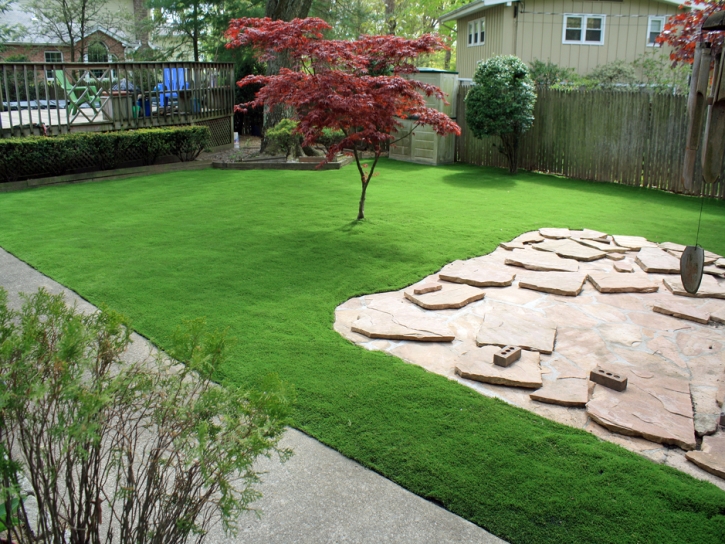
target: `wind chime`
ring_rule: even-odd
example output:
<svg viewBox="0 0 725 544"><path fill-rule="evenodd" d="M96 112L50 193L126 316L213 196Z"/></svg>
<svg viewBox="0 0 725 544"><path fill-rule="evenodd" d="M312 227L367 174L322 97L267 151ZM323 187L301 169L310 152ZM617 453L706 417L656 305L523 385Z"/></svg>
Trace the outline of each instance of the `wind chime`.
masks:
<svg viewBox="0 0 725 544"><path fill-rule="evenodd" d="M692 192L694 188L694 173L704 116L705 124L701 156L702 182L706 184L713 184L720 181L725 153L725 84L724 55L720 51L716 56L716 63L712 87L707 95L712 57L711 43L707 42L699 42L696 47L693 62L693 68L688 99L688 125L683 173L683 184L686 192ZM701 208L695 245L686 247L681 257L680 266L682 283L688 293L695 294L699 289L703 275L704 263L704 250L698 244L704 197L701 195ZM702 25L702 32L725 31L725 12L719 12L708 17Z"/></svg>

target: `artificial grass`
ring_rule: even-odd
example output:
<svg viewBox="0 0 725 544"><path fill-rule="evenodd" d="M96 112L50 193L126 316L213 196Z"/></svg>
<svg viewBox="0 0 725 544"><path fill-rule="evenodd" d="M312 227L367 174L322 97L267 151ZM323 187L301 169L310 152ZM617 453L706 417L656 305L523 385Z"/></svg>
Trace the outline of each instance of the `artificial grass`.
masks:
<svg viewBox="0 0 725 544"><path fill-rule="evenodd" d="M434 272L449 261L490 253L500 242L541 226L586 228L688 244L695 242L701 200L649 190L585 182L523 172L513 177L501 170L458 165L434 168L383 160L368 192L365 222L354 222L360 185L354 168L325 172L201 171L0 194L0 245L96 304L104 303L131 317L137 330L164 348L180 320L206 316L211 326L228 328L237 341L220 380L252 385L269 372L277 372L297 388L295 426L422 496L435 501L506 540L519 543L642 542L725 542L725 493L714 486L648 460L595 437L478 394L458 384L387 355L355 347L332 330L335 306L355 295L398 289ZM709 200L704 203L699 239L705 248L725 255L725 203Z"/></svg>

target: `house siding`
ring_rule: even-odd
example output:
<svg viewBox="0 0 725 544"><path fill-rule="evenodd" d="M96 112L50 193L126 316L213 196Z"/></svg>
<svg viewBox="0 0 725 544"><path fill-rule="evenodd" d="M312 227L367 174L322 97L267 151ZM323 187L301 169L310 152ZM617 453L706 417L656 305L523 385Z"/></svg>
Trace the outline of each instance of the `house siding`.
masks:
<svg viewBox="0 0 725 544"><path fill-rule="evenodd" d="M506 26L504 18L505 6L500 5L458 20L457 53L457 61L456 68L462 78L471 78L476 69L478 62L497 55L510 54L511 39L513 24ZM486 31L484 44L470 47L467 45L468 23L485 16L486 18ZM505 41L509 41L509 48L504 47ZM508 32L508 40L503 39Z"/></svg>
<svg viewBox="0 0 725 544"><path fill-rule="evenodd" d="M661 16L672 15L677 12L676 6L651 0L598 1L544 0L529 0L525 4L519 3L518 18L513 17L514 7L498 6L459 20L459 29L467 30L467 22L485 15L487 25L504 28L506 33L501 39L501 45L511 43L512 47L501 47L499 52L490 53L486 51L475 60L465 44L465 36L458 35L458 69L462 77L472 77L477 61L499 54L515 54L529 65L534 59L552 62L561 66L573 68L584 76L597 66L621 59L629 63L646 51L658 51L647 45L648 16L652 15ZM603 45L562 44L564 14L576 14L601 14L606 16Z"/></svg>

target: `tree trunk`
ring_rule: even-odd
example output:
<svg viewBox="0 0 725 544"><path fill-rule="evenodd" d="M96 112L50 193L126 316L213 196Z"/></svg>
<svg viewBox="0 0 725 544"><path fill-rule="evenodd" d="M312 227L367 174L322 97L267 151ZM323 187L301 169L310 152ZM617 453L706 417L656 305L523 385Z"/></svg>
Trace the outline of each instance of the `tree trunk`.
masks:
<svg viewBox="0 0 725 544"><path fill-rule="evenodd" d="M197 3L194 3L193 10L194 25L193 32L193 48L194 58L195 62L199 63L199 28L198 7Z"/></svg>
<svg viewBox="0 0 725 544"><path fill-rule="evenodd" d="M367 181L362 183L362 191L360 200L359 205L359 210L357 220L360 220L364 219L364 208L366 195L366 191L369 183L369 178Z"/></svg>
<svg viewBox="0 0 725 544"><path fill-rule="evenodd" d="M395 16L395 12L396 4L395 0L385 0L385 19L388 30L388 35L395 35L397 23Z"/></svg>
<svg viewBox="0 0 725 544"><path fill-rule="evenodd" d="M449 48L445 50L444 63L444 69L446 70L450 70L450 65L452 57L452 50Z"/></svg>

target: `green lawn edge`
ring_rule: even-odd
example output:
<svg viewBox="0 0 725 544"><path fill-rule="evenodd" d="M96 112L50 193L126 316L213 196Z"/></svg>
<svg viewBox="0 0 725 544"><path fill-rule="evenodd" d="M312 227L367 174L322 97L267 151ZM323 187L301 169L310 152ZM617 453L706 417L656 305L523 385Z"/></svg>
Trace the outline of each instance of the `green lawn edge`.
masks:
<svg viewBox="0 0 725 544"><path fill-rule="evenodd" d="M342 339L332 328L334 307L353 296L396 289L413 283L451 261L489 253L500 242L541 226L586 228L692 244L696 235L701 199L618 185L585 182L523 172L513 177L500 170L461 165L433 168L383 160L369 190L365 223L353 222L360 186L353 168L335 172L186 172L0 194L0 246L97 304L105 303L131 317L137 330L163 348L179 321L205 315L212 326L226 327L238 341L220 380L251 385L272 370L297 387L296 427L414 492L512 542L725 542L725 492L596 438L481 395L461 385L384 354L363 350ZM704 248L724 254L725 204L705 199L699 238Z"/></svg>

